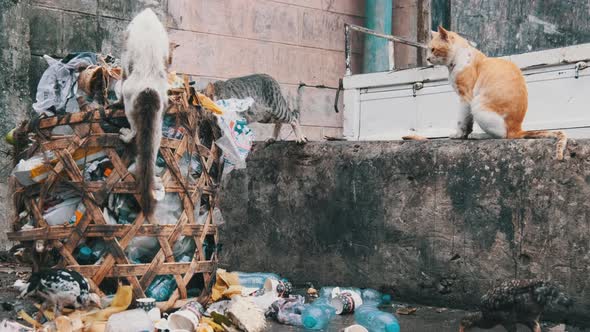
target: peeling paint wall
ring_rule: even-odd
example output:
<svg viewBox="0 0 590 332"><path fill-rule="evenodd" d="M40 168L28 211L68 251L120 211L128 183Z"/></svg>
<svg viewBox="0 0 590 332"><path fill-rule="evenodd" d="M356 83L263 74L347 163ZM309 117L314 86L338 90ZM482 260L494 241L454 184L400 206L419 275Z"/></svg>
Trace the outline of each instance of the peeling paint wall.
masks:
<svg viewBox="0 0 590 332"><path fill-rule="evenodd" d="M451 29L464 34L477 43L479 48L490 56L500 56L572 45L590 42L590 2L586 0L544 0L540 1L522 0L451 0Z"/></svg>

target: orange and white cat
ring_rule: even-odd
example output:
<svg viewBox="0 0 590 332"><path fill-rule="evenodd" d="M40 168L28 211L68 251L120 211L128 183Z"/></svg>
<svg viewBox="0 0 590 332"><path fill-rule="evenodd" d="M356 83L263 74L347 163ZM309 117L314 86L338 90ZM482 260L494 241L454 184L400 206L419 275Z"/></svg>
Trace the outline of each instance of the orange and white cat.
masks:
<svg viewBox="0 0 590 332"><path fill-rule="evenodd" d="M513 63L507 60L488 57L470 45L468 41L457 34L439 27L438 32L433 32L429 47L427 60L434 65L446 65L449 71L449 80L460 98L461 103L460 116L458 122L457 132L450 138L465 139L472 133L473 120L480 126L485 133L494 138L557 138L557 159L562 161L567 141L566 135L559 131L522 131L522 125L528 106L528 94L525 79L520 69Z"/></svg>

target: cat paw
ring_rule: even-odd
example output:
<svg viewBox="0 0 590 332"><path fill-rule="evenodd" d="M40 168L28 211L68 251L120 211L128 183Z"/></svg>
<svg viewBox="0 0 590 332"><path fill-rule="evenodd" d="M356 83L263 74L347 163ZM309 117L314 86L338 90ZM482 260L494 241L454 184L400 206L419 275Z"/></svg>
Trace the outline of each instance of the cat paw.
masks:
<svg viewBox="0 0 590 332"><path fill-rule="evenodd" d="M462 131L458 131L450 135L449 136L450 139L465 139L466 137L465 133L462 132Z"/></svg>
<svg viewBox="0 0 590 332"><path fill-rule="evenodd" d="M136 133L131 130L132 129L126 128L121 128L119 132L120 134L119 136L121 140L125 142L126 143L130 143L133 139L134 138Z"/></svg>
<svg viewBox="0 0 590 332"><path fill-rule="evenodd" d="M297 144L304 144L308 142L308 139L304 136L296 140Z"/></svg>

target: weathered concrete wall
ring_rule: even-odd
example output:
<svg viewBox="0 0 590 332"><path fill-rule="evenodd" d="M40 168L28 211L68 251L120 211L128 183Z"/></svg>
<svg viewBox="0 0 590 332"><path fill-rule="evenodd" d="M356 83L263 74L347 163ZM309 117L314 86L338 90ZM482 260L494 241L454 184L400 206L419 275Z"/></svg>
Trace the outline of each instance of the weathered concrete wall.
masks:
<svg viewBox="0 0 590 332"><path fill-rule="evenodd" d="M539 277L555 279L564 284L577 303L574 310L562 316L574 323L590 325L590 199L590 141L569 142L568 160L559 163L553 159L554 143L546 140L445 141L422 142L362 142L312 143L305 146L278 143L251 154L247 169L233 172L222 190L222 207L226 223L221 233L224 251L220 260L229 268L250 271L271 271L279 273L298 283L309 281L323 285L337 284L391 289L399 300L453 307L473 306L490 284L498 279Z"/></svg>
<svg viewBox="0 0 590 332"><path fill-rule="evenodd" d="M451 0L451 28L467 35L486 53L493 56L499 56L572 45L590 42L590 3L585 0L545 0L541 1L519 0Z"/></svg>
<svg viewBox="0 0 590 332"><path fill-rule="evenodd" d="M0 126L0 136L3 137L6 133L25 117L30 108L31 102L29 91L29 66L31 62L28 39L29 35L28 15L30 8L29 1L0 0ZM12 200L8 182L8 177L12 168L12 161L9 154L11 148L3 138L0 141L0 196L0 229L9 229L9 221L13 213L10 207ZM5 247L6 240L4 232L0 232L0 250Z"/></svg>

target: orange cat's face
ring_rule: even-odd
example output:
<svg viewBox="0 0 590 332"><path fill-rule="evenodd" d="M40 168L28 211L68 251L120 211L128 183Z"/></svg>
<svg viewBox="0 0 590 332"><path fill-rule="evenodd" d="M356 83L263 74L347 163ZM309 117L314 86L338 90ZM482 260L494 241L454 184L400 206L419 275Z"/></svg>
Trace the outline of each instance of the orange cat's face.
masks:
<svg viewBox="0 0 590 332"><path fill-rule="evenodd" d="M455 41L456 37L452 32L448 31L441 27L440 26L438 32L433 31L431 36L431 40L428 46L428 54L427 61L434 65L445 65L449 64L452 58L453 44Z"/></svg>

